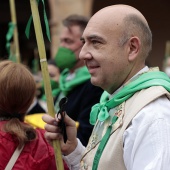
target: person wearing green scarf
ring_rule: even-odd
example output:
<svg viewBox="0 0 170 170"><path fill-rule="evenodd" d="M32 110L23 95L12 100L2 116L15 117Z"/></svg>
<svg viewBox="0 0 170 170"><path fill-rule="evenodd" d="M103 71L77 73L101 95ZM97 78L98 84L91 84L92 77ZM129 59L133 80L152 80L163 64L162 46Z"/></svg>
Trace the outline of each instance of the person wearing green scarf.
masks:
<svg viewBox="0 0 170 170"><path fill-rule="evenodd" d="M91 107L95 104L99 102L101 95L103 91L102 89L91 84L90 79L90 75L87 68L82 60L79 60L78 56L83 44L80 39L83 31L86 25L88 20L86 17L79 15L71 15L62 21L64 26L60 36L60 46L55 57L55 61L57 66L61 71L59 79L59 87L60 91L54 98L56 114L59 110L59 105L60 101L63 97L67 97L67 102L65 106L65 110L70 117L76 122L77 128L77 136L85 147L87 144L92 131L93 127L89 122L90 114Z"/></svg>
<svg viewBox="0 0 170 170"><path fill-rule="evenodd" d="M42 118L46 123L46 137L48 141L59 139L61 142L61 149L68 166L72 170L128 170L147 170L151 169L162 170L168 170L170 165L170 149L169 145L170 135L170 80L168 76L163 72L159 71L159 68L150 68L144 64L152 48L152 34L148 24L144 16L138 10L131 6L125 5L112 5L102 9L92 16L87 26L84 31L81 39L84 44L80 53L79 58L85 61L86 65L91 76L91 83L105 90L101 97L100 102L94 105L91 110L90 117L90 123L95 126L86 148L82 145L80 141L76 139L76 129L73 121L67 114L65 118L65 122L67 129L67 143L63 145L63 141L56 125L60 120L46 115Z"/></svg>
<svg viewBox="0 0 170 170"><path fill-rule="evenodd" d="M48 70L50 78L50 81L52 93L53 98L55 98L60 92L61 91L59 87L59 83L60 69L57 67L54 59L49 59L47 62ZM44 110L44 112L47 112L47 105L45 92L44 87L44 83L42 80L40 83L40 87L41 93L39 99L38 97L38 101L40 105Z"/></svg>
<svg viewBox="0 0 170 170"><path fill-rule="evenodd" d="M41 80L37 86L39 93L38 97L37 95L36 95L32 104L28 110L27 109L27 114L34 114L39 113L43 114L47 112L47 106L46 97L44 89L44 82ZM50 82L52 91L52 95L55 99L55 96L59 94L60 90L58 83L59 79L60 71L58 67L56 65L55 61L52 59L50 59L47 61L48 65L48 70L50 78Z"/></svg>

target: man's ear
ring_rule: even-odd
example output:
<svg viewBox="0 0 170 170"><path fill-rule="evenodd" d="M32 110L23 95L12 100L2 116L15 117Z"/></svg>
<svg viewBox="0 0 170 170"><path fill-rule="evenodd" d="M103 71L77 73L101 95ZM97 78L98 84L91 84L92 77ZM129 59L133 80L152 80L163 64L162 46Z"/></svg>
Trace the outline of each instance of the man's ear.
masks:
<svg viewBox="0 0 170 170"><path fill-rule="evenodd" d="M131 37L129 40L129 55L128 60L131 61L135 60L138 55L141 44L140 39L139 38L135 36L136 37Z"/></svg>

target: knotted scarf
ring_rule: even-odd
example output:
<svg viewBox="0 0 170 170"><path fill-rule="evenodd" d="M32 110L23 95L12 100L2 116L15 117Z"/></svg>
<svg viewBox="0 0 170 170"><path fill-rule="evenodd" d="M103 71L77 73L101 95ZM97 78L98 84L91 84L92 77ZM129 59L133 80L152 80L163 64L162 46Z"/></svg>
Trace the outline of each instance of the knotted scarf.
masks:
<svg viewBox="0 0 170 170"><path fill-rule="evenodd" d="M103 93L101 98L100 103L97 104L93 106L90 115L90 122L93 126L95 124L97 119L100 121L104 121L110 116L109 114L109 110L119 105L128 99L138 91L148 88L152 86L163 86L166 90L170 92L170 80L168 76L163 72L159 71L152 71L141 74L136 80L135 80L126 85L116 94L109 100L108 96L110 95L106 92Z"/></svg>
<svg viewBox="0 0 170 170"><path fill-rule="evenodd" d="M54 81L56 80L50 79L51 88L52 92L52 96L55 98L60 92L59 86L58 82ZM47 101L45 100L47 100L46 97L44 89L44 81L42 81L42 88L43 92L42 90L43 94L41 98L41 100Z"/></svg>
<svg viewBox="0 0 170 170"><path fill-rule="evenodd" d="M62 91L65 96L73 89L77 86L81 84L90 79L90 75L86 66L85 66L83 67L82 67L78 69L75 71L75 75L73 79L70 80L66 80L67 76L68 78L69 73L69 69L64 69L61 74L60 77L59 82L61 91Z"/></svg>

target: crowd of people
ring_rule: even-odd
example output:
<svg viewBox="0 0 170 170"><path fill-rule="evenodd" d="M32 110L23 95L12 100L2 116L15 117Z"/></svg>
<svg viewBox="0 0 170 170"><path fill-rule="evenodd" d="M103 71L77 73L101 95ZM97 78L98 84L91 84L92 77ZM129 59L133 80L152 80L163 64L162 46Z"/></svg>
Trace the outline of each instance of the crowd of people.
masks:
<svg viewBox="0 0 170 170"><path fill-rule="evenodd" d="M63 159L64 170L79 170L169 170L170 160L170 81L168 71L170 64L167 62L164 72L157 67L150 67L146 65L146 61L152 48L152 34L148 22L140 11L129 5L113 5L104 8L95 13L90 19L79 15L71 15L63 20L63 27L60 37L60 46L54 59L48 60L48 68L54 103L56 114L61 110L61 101L65 96L67 100L63 111L55 117L50 116L46 107L46 97L43 90L40 98L36 98L36 84L32 74L27 67L21 64L6 60L0 62L0 155L1 159L0 164L0 169L9 168L13 153L17 153L18 157L14 162L11 169L22 169L35 170L33 169L51 170L56 169L55 156L53 148L51 145L53 140L59 140ZM29 122L24 122L27 114L42 113L42 120L45 122L41 128L33 127ZM65 125L67 138L65 139L60 125L61 121L62 116ZM41 82L42 88L45 83Z"/></svg>

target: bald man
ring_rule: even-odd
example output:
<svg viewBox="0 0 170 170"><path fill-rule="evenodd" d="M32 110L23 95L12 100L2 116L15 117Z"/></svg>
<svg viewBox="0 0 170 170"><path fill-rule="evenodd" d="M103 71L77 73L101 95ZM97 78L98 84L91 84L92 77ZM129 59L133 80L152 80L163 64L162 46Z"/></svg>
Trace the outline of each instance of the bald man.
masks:
<svg viewBox="0 0 170 170"><path fill-rule="evenodd" d="M124 5L113 5L102 9L92 16L83 34L81 39L84 44L80 53L79 58L84 61L91 75L91 83L105 90L101 98L100 102L92 107L90 117L90 123L95 126L86 148L84 148L76 137L76 129L74 121L66 115L65 120L68 139L65 145L60 129L57 126L59 120L46 115L42 118L46 123L46 137L48 141L56 139L60 140L62 153L66 162L71 170L80 170L78 169L90 170L169 170L170 164L170 93L170 81L168 77L165 73L159 71L159 67L150 68L145 65L145 61L148 56L152 46L152 33L146 20L142 14L136 9L130 6Z"/></svg>

